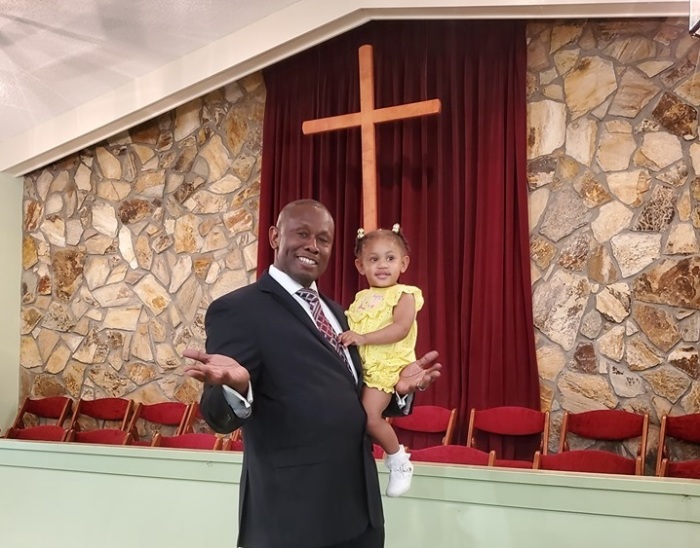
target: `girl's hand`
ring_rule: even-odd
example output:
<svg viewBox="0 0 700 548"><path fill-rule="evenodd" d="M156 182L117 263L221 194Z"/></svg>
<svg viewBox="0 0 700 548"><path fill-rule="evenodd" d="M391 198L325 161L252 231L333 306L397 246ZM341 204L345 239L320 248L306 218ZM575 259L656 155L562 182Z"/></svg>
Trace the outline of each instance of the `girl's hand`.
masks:
<svg viewBox="0 0 700 548"><path fill-rule="evenodd" d="M347 347L354 344L354 345L361 346L365 344L365 337L355 332L349 330L345 332L340 335L340 340L343 345Z"/></svg>

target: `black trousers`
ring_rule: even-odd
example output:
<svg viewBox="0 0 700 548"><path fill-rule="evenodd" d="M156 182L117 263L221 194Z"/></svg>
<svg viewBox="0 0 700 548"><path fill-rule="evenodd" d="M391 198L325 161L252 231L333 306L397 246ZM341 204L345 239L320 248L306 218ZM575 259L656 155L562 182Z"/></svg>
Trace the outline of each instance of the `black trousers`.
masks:
<svg viewBox="0 0 700 548"><path fill-rule="evenodd" d="M368 528L363 534L356 538L342 543L326 547L329 548L384 548L385 531L383 527L379 529Z"/></svg>

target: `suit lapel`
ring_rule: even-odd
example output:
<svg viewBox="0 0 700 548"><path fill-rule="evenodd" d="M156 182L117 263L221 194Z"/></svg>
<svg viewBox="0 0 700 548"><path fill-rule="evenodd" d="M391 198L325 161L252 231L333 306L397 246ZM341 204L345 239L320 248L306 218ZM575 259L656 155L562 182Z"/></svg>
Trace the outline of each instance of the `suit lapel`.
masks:
<svg viewBox="0 0 700 548"><path fill-rule="evenodd" d="M293 314L303 325L307 327L313 336L317 338L336 358L349 379L355 384L355 381L347 370L344 362L335 349L319 330L309 315L302 309L302 305L266 272L258 279L258 286L261 291L271 294ZM330 302L321 295L320 296L331 309L338 320L342 328L346 330L347 326L342 309L334 303ZM361 381L361 374L358 370L359 357L356 348L351 348L350 354L352 358L352 364L358 374L357 378Z"/></svg>
<svg viewBox="0 0 700 548"><path fill-rule="evenodd" d="M267 273L264 273L258 281L259 288L264 292L270 293L294 315L300 322L306 326L313 335L329 349L335 353L334 349L321 333L309 315L301 308L301 304L296 301L288 292Z"/></svg>

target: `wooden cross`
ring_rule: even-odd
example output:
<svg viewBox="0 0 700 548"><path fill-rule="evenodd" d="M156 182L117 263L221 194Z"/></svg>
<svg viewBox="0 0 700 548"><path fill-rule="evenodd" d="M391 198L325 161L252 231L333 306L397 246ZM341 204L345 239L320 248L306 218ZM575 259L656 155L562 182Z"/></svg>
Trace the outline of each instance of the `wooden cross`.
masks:
<svg viewBox="0 0 700 548"><path fill-rule="evenodd" d="M302 125L302 132L307 135L361 126L362 158L363 228L368 232L377 228L377 173L375 124L439 113L441 109L440 99L435 99L375 109L374 90L373 49L371 45L364 45L359 48L360 112L306 121Z"/></svg>

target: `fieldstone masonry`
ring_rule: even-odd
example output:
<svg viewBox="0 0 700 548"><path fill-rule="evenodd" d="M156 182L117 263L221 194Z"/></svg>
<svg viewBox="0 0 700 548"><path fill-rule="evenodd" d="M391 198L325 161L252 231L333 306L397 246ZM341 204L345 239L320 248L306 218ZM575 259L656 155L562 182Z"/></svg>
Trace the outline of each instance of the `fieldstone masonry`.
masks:
<svg viewBox="0 0 700 548"><path fill-rule="evenodd" d="M111 396L128 397L145 403L174 399L189 403L199 398L200 384L182 375L181 351L187 346L202 346L204 340L203 319L207 306L214 298L253 281L256 263L260 158L265 89L259 73L182 106L169 113L32 174L25 178L21 342L22 395L46 396L58 394L89 398Z"/></svg>
<svg viewBox="0 0 700 548"><path fill-rule="evenodd" d="M696 73L700 43L688 36L685 20L604 21L543 22L529 24L528 87L528 138L531 248L534 316L543 408L551 410L554 424L559 424L563 410L622 409L649 413L653 425L648 456L655 457L659 418L665 413L700 413L700 368L698 348L700 337L700 145L698 141L698 108L700 104L700 78ZM551 448L559 442L555 428Z"/></svg>

